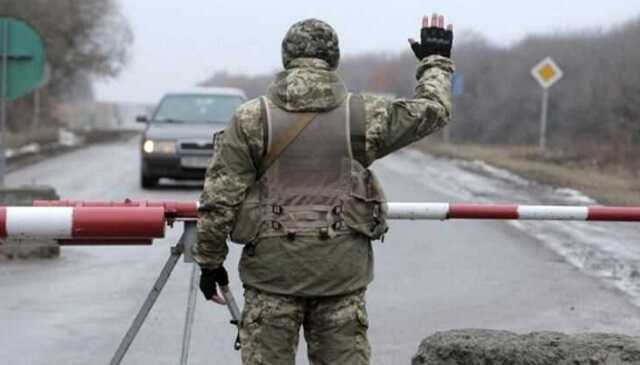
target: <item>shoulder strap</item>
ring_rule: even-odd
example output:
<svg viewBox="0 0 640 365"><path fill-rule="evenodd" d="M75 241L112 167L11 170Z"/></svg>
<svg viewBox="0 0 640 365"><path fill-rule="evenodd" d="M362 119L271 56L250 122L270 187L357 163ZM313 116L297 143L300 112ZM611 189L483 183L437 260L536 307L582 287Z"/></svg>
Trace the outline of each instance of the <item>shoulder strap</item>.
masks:
<svg viewBox="0 0 640 365"><path fill-rule="evenodd" d="M297 117L294 123L286 131L281 138L273 142L263 161L261 168L261 174L264 174L278 159L285 150L315 118L319 113L296 113Z"/></svg>
<svg viewBox="0 0 640 365"><path fill-rule="evenodd" d="M270 141L270 118L269 114L267 101L265 96L259 97L261 108L261 113L260 120L262 121L263 137L263 148L262 152L260 156L260 161L263 161L265 157L268 152L268 149Z"/></svg>
<svg viewBox="0 0 640 365"><path fill-rule="evenodd" d="M365 106L363 97L360 93L356 95L352 95L349 106L350 110L349 114L350 116L350 132L351 148L354 159L364 166L367 166L366 161L366 123Z"/></svg>

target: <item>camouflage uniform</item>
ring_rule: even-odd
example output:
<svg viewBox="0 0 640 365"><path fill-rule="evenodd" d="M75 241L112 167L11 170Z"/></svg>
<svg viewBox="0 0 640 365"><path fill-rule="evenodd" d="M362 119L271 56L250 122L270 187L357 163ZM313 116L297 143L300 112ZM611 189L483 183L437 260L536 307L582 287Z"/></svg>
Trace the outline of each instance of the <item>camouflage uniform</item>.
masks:
<svg viewBox="0 0 640 365"><path fill-rule="evenodd" d="M365 293L364 288L354 293L333 297L320 297L310 298L266 293L252 288L247 288L245 292L245 306L240 334L242 346L242 364L294 364L300 326L304 326L304 335L308 345L308 353L310 364L315 365L346 364L354 365L369 364L370 349L366 334L368 323L365 305Z"/></svg>
<svg viewBox="0 0 640 365"><path fill-rule="evenodd" d="M304 236L292 241L275 237L264 239L251 252L245 246L240 264L240 276L246 290L241 332L244 364L293 364L299 326L304 326L312 364L369 364L369 347L366 335L367 322L364 291L373 278L373 254L370 240L360 235L337 237L327 242ZM258 169L265 154L265 116L259 100L255 99L244 104L237 110L229 127L216 139L214 156L208 169L200 202L198 241L194 254L196 261L203 267L214 269L222 265L228 252L227 238L233 227L238 209L256 178ZM372 95L364 95L366 123L365 168L377 160L430 134L445 125L451 117L451 79L454 65L447 57L431 56L419 62L416 75L418 82L414 99L393 99ZM322 112L330 110L341 104L347 96L346 87L335 71L339 61L338 39L332 28L325 23L311 19L296 24L289 30L282 44L284 71L278 74L268 91L268 102L289 112ZM351 256L345 260L347 250Z"/></svg>

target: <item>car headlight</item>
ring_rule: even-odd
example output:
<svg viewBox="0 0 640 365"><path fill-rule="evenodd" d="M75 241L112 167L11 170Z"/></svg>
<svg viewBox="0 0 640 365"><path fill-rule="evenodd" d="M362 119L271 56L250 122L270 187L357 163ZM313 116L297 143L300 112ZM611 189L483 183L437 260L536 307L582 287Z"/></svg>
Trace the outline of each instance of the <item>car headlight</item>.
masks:
<svg viewBox="0 0 640 365"><path fill-rule="evenodd" d="M146 140L143 144L142 148L145 153L150 154L154 153L163 154L176 154L176 141L162 141Z"/></svg>

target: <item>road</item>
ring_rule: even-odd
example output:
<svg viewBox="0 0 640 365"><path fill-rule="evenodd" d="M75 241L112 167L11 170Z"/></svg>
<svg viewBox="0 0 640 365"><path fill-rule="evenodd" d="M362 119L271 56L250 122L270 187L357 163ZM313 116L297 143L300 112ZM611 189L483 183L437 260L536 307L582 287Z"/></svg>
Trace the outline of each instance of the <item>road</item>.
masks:
<svg viewBox="0 0 640 365"><path fill-rule="evenodd" d="M368 292L371 339L375 364L407 364L422 338L439 330L482 327L526 332L536 330L585 331L611 331L640 335L640 307L613 285L578 268L534 235L505 222L392 222L390 233L384 243L376 243L376 278ZM0 263L0 362L15 364L106 364L151 286L179 233L180 226L170 230L167 238L149 247L64 247L60 259L49 261ZM55 185L62 198L111 200L134 199L195 200L199 195L198 187L169 186L149 191L139 189L137 141L92 146L12 172L7 178L8 185L35 183ZM125 360L125 364L176 364L179 357L190 265L180 263ZM473 172L462 172L450 162L431 159L423 160L410 153L379 161L375 167L391 201L458 201L462 198L447 186L459 176L474 177ZM239 354L231 350L235 333L229 324L226 309L204 302L199 296L194 331L191 358L193 364L239 364ZM228 261L230 272L235 273L240 248L234 247ZM502 182L485 179L476 189L489 192ZM237 275L233 275L232 285L238 298L242 295ZM435 169L430 179L417 174Z"/></svg>

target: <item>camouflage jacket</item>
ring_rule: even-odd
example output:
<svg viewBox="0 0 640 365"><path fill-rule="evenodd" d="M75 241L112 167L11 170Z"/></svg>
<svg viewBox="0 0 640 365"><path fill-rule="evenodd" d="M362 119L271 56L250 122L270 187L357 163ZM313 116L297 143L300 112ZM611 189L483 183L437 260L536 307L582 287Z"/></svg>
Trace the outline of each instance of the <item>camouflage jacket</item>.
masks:
<svg viewBox="0 0 640 365"><path fill-rule="evenodd" d="M214 154L207 171L204 187L200 200L198 227L198 242L194 249L195 260L201 267L214 268L221 266L228 254L227 238L233 226L236 210L241 204L249 187L255 182L257 169L264 155L265 143L263 128L265 122L259 99L253 99L240 106L226 130L216 138ZM418 82L414 99L391 99L374 95L364 94L366 121L366 149L367 165L434 132L446 124L451 119L451 80L454 69L453 63L449 59L438 56L431 56L420 62L416 74ZM343 82L324 60L312 58L300 58L292 61L287 70L278 74L268 91L268 101L284 109L293 112L320 112L333 109L346 98L347 91Z"/></svg>

